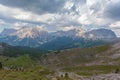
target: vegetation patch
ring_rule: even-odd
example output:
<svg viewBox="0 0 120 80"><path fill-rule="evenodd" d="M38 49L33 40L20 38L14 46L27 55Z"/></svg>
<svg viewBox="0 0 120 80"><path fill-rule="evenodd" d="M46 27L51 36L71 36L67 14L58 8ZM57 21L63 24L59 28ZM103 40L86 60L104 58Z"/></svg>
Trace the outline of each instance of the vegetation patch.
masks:
<svg viewBox="0 0 120 80"><path fill-rule="evenodd" d="M73 67L69 67L63 68L64 71L69 72L74 72L82 76L89 76L102 74L115 73L117 69L119 72L120 66L108 65L94 65L92 66L83 66Z"/></svg>

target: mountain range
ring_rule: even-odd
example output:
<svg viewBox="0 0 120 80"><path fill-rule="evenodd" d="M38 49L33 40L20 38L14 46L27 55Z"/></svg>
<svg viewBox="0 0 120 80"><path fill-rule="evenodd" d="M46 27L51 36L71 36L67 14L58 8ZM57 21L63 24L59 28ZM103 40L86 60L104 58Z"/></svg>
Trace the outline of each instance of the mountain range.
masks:
<svg viewBox="0 0 120 80"><path fill-rule="evenodd" d="M1 72L0 79L3 79L3 76L6 75L5 79L6 78L14 79L18 79L19 77L23 79L26 79L26 75L30 80L35 74L35 78L37 79L43 79L47 76L48 79L45 80L49 80L51 77L57 80L57 76L56 78L57 75L59 80L60 77L60 80L66 80L60 75L64 75L67 73L71 79L66 79L69 80L77 80L81 79L86 80L92 80L90 79L100 80L104 78L105 79L115 79L120 76L118 75L116 78L116 71L117 69L119 73L120 62L119 64L120 58L120 54L119 56L120 50L120 39L115 36L110 38L106 39L108 35L111 36L109 33L104 39L103 37L97 38L89 37L85 38L85 36L82 37L77 35L76 37L74 36L65 36L67 35L61 36L60 34L60 37L53 36L53 33L49 33L48 31L48 35L52 34L53 39L47 43L41 44L40 48L35 48L16 46L12 46L8 44L4 43L0 43L0 60L4 66L5 70L0 71ZM105 32L110 33L116 35L110 30L102 29L98 29L92 31L94 34L95 35L100 35L100 32L99 34L95 33L96 31L99 32L99 30ZM117 39L112 43L110 44L106 44L104 43L110 41L113 39ZM45 52L39 49L42 48L49 50L48 49L53 50L51 51ZM13 34L15 37L15 33L13 32L12 34L6 35L7 36L10 38ZM16 71L22 66L24 70L22 71ZM23 39L27 37L28 39L31 37L25 36ZM10 73L6 74L6 71L8 71L8 69ZM89 32L85 32L84 34L88 34L90 31ZM1 35L1 37L2 39L4 35L5 36L5 33L2 37L2 33ZM44 73L43 77L41 77L41 73L42 74ZM11 78L14 74L16 77ZM17 38L21 38L17 36L19 34L16 34ZM33 34L31 38L36 39L33 36ZM114 78L111 78L111 73L113 73L112 77ZM23 74L26 73L26 70L28 74ZM63 50L58 50L60 48ZM97 45L98 46L93 46L93 45ZM63 49L67 49L65 50L64 51ZM8 76L11 75L12 73L12 76ZM61 32L66 32L64 31L63 31ZM104 33L103 33L104 35L106 34ZM107 40L110 39L112 39L111 40ZM10 67L13 66L13 68ZM100 45L103 44L105 45ZM20 73L19 75L17 74ZM40 65L40 69L39 67Z"/></svg>
<svg viewBox="0 0 120 80"><path fill-rule="evenodd" d="M64 30L53 32L49 32L39 27L23 27L17 30L13 29L5 29L1 32L0 37L0 42L4 42L14 46L21 46L36 47L40 47L42 49L50 50L59 49L63 49L79 47L89 47L97 45L100 45L112 40L116 39L117 37L114 32L108 29L96 29L89 31L85 31L81 29L73 29L65 31Z"/></svg>

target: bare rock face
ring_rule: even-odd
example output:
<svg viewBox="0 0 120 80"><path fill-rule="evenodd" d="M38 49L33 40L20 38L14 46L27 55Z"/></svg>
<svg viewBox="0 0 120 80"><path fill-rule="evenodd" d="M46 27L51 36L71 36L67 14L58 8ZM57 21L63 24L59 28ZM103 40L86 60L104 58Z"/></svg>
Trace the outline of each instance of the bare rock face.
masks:
<svg viewBox="0 0 120 80"><path fill-rule="evenodd" d="M92 41L99 40L104 41L104 39L106 43L106 41L110 41L116 39L117 37L114 32L108 29L97 29L90 31L86 31L82 29L73 29L65 31L63 29L62 31L50 32L42 28L38 27L23 27L21 28L16 30L12 29L6 29L2 31L4 32L0 33L0 42L4 42L14 46L22 46L35 47L39 47L44 45L49 44L57 45L60 40L65 40L62 42L68 41L66 42L70 42L67 44L71 44L72 41L73 45L74 45L73 41L77 41L74 43L77 43L79 38L80 40L79 42L82 43L86 40L90 40ZM61 47L65 46L67 45L64 45ZM60 45L56 46L59 47L59 46ZM81 41L82 39L83 41ZM62 44L64 44L63 42ZM96 44L95 42L94 44ZM46 45L48 46L50 45ZM68 45L67 47L69 47ZM54 44L53 43L54 41Z"/></svg>
<svg viewBox="0 0 120 80"><path fill-rule="evenodd" d="M1 35L9 35L17 31L18 30L12 29L4 29L1 33Z"/></svg>
<svg viewBox="0 0 120 80"><path fill-rule="evenodd" d="M97 29L90 31L84 34L84 36L85 38L96 39L108 40L111 39L109 40L113 39L116 39L117 37L113 31L106 29Z"/></svg>

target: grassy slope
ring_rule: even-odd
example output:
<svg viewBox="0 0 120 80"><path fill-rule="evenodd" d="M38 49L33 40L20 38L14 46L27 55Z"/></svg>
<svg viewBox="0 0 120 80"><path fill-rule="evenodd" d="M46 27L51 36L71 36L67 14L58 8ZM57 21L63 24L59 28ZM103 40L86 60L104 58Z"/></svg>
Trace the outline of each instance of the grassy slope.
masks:
<svg viewBox="0 0 120 80"><path fill-rule="evenodd" d="M90 76L98 74L105 74L115 72L116 69L120 69L120 65L119 60L120 62L120 57L114 58L112 58L114 54L118 53L120 52L120 48L116 48L110 45L103 45L105 46L100 46L88 48L84 48L80 49L79 48L75 49L72 49L68 50L70 49L63 51L56 51L49 54L43 57L43 59L45 59L43 63L47 63L44 65L47 65L52 68L61 70L62 71L69 72L73 72L83 76Z"/></svg>
<svg viewBox="0 0 120 80"><path fill-rule="evenodd" d="M117 70L115 69L119 69L120 68L120 64L119 66L117 65L93 65L91 66L81 66L73 67L69 67L63 68L63 71L69 72L73 72L79 75L84 76L92 76L94 75L105 74L113 73Z"/></svg>
<svg viewBox="0 0 120 80"><path fill-rule="evenodd" d="M46 77L49 75L52 75L54 73L52 72L51 72L47 69L40 67L36 67L32 68L26 69L23 71L19 71L9 70L11 71L5 70L0 70L0 79L7 80L48 80L50 79Z"/></svg>
<svg viewBox="0 0 120 80"><path fill-rule="evenodd" d="M74 49L70 49L69 51L69 49L64 51L57 51L50 53L46 55L41 58L42 59L46 62L43 62L49 64L47 65L56 66L63 66L61 67L66 66L75 66L79 65L77 66L82 65L86 65L84 64L88 63L98 60L98 57L95 56L103 54L101 53L103 52L111 48L109 47L111 46L106 45L104 46L95 47L89 48L84 48L80 49L78 48Z"/></svg>
<svg viewBox="0 0 120 80"><path fill-rule="evenodd" d="M46 77L54 74L54 71L51 71L44 67L39 65L33 65L36 63L33 63L34 61L33 62L29 55L22 55L24 56L14 57L5 57L1 56L0 59L1 63L2 62L4 69L0 70L0 80L2 79L7 80L50 80L48 79L50 78ZM22 67L22 68L20 71L19 68L20 68Z"/></svg>
<svg viewBox="0 0 120 80"><path fill-rule="evenodd" d="M46 76L51 75L53 75L54 72L49 70L43 66L37 65L35 59L34 59L36 56L36 60L43 52L41 50L29 48L14 47L8 46L10 45L3 44L3 48L0 48L0 62L2 62L3 66L4 69L0 70L0 80L48 80L50 79ZM21 71L20 69L21 67Z"/></svg>
<svg viewBox="0 0 120 80"><path fill-rule="evenodd" d="M54 51L44 55L38 59L38 62L34 61L32 57L28 55L24 55L15 57L5 57L1 56L0 58L0 62L3 62L3 65L6 67L14 66L17 67L24 67L24 70L22 71L16 71L0 70L0 79L9 80L14 80L18 79L27 80L40 80L40 79L44 80L48 80L51 78L48 76L53 75L54 75L54 71L52 70L56 70L66 72L73 72L80 75L85 76L90 76L100 74L105 74L110 73L115 71L115 70L120 68L120 62L119 64L120 59L119 57L117 58L111 58L114 54L119 53L120 49L118 47L116 50L116 48L109 45L103 45L105 46L100 46L88 48L84 48L80 49L80 48L57 51ZM61 77L58 77L62 80L65 80ZM50 70L46 69L49 68ZM70 78L69 80L71 80ZM48 68L45 68L46 67Z"/></svg>

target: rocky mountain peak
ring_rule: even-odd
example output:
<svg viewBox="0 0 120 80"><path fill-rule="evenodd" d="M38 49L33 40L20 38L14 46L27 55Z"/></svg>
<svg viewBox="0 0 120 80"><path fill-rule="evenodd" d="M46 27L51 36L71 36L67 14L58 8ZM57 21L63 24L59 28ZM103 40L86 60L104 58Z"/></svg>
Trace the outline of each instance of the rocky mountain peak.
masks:
<svg viewBox="0 0 120 80"><path fill-rule="evenodd" d="M20 38L33 38L37 37L41 35L48 34L47 31L46 31L43 29L39 27L25 27L21 28L14 33L10 35L14 36L18 36Z"/></svg>
<svg viewBox="0 0 120 80"><path fill-rule="evenodd" d="M108 39L106 40L111 39L116 39L117 37L113 31L108 29L94 29L96 30L92 30L90 31L85 33L84 36L85 38L96 39L100 39L104 40Z"/></svg>
<svg viewBox="0 0 120 80"><path fill-rule="evenodd" d="M8 35L13 33L17 31L16 29L9 29L5 28L1 33L1 35Z"/></svg>

